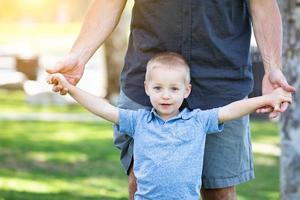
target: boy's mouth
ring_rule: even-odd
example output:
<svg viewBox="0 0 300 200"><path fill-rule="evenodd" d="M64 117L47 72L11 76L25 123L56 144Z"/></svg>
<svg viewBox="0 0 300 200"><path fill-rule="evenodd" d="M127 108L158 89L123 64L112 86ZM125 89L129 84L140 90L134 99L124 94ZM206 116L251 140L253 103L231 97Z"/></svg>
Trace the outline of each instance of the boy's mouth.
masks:
<svg viewBox="0 0 300 200"><path fill-rule="evenodd" d="M162 103L159 105L166 107L166 106L170 106L172 104L168 103Z"/></svg>

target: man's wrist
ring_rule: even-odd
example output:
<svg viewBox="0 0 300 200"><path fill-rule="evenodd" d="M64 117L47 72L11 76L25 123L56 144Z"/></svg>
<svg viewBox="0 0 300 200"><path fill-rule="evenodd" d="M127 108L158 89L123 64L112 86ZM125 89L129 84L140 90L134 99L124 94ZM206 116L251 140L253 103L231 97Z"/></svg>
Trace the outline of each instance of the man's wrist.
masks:
<svg viewBox="0 0 300 200"><path fill-rule="evenodd" d="M275 66L270 67L272 66L266 67L264 67L265 74L268 74L272 72L273 71L277 70L282 71L282 66L280 65L273 65Z"/></svg>
<svg viewBox="0 0 300 200"><path fill-rule="evenodd" d="M84 67L86 63L87 63L90 58L90 56L89 51L86 50L82 48L83 49L78 50L74 48L72 48L69 53L69 54L75 58L76 58L77 61L79 65L82 65L80 66Z"/></svg>

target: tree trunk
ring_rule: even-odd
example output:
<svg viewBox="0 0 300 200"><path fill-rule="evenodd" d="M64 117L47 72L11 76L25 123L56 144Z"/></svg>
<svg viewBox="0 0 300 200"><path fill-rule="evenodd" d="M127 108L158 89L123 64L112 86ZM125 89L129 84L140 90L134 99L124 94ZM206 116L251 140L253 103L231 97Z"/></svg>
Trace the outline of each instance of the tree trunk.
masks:
<svg viewBox="0 0 300 200"><path fill-rule="evenodd" d="M105 52L107 71L107 94L105 98L109 100L112 104L116 104L118 94L120 89L119 85L120 73L124 63L125 54L127 49L129 31L130 19L130 14L132 5L131 1L128 1L118 25L114 31L110 36L105 42Z"/></svg>
<svg viewBox="0 0 300 200"><path fill-rule="evenodd" d="M300 10L300 0L279 0L279 5L282 13L284 38L283 43L283 54L284 72L289 83L298 89L297 93L294 94L293 103L286 112L282 114L280 121L281 137L281 148L282 148L280 176L282 200L300 200L300 91L299 93L300 85L300 67L299 69L300 61Z"/></svg>

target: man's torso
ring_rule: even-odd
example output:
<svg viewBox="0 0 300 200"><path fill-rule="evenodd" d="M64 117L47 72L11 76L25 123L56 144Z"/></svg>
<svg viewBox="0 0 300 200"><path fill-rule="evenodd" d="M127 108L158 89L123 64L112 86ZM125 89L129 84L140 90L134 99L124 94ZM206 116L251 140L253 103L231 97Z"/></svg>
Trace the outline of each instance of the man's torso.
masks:
<svg viewBox="0 0 300 200"><path fill-rule="evenodd" d="M171 51L182 54L190 65L193 89L191 94L187 101L190 108L200 108L205 109L220 106L235 100L243 98L248 95L252 88L252 74L250 65L249 54L250 37L251 33L250 20L246 0L159 0L136 0L133 10L130 39L124 67L121 77L121 86L126 95L135 101L143 105L150 105L149 98L144 94L143 84L146 65L147 61L158 52Z"/></svg>

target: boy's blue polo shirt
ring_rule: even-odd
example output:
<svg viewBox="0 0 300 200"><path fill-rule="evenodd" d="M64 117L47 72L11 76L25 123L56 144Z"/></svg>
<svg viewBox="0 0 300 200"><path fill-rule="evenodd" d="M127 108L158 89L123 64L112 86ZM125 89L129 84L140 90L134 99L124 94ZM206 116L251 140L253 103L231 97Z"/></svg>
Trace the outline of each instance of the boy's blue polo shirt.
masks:
<svg viewBox="0 0 300 200"><path fill-rule="evenodd" d="M154 109L150 110L141 109L137 111L119 109L119 124L117 127L121 133L125 133L134 138L134 172L137 179L137 190L135 194L135 199L153 199L168 200L172 199L189 200L198 200L201 186L201 178L203 162L203 157L206 134L209 133L220 132L224 127L218 123L218 108L203 111L199 109L192 110L186 109L182 110L177 116L167 121L160 118Z"/></svg>

